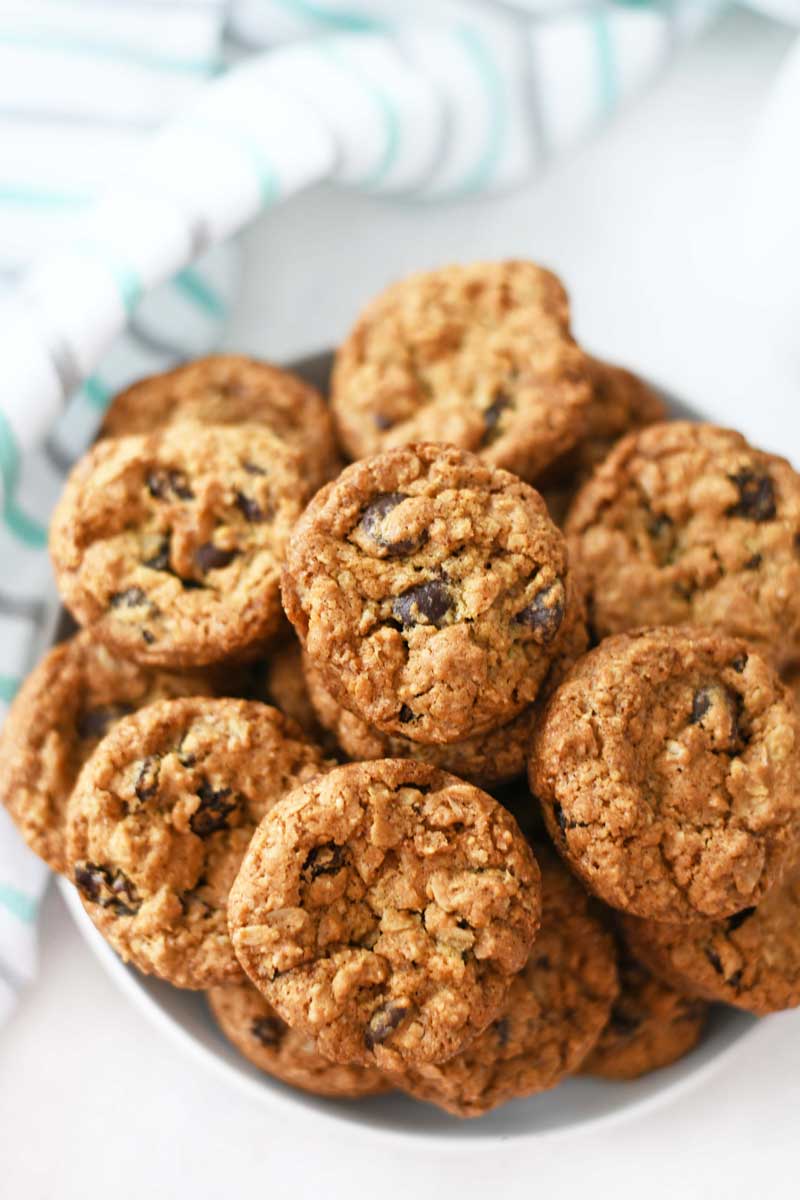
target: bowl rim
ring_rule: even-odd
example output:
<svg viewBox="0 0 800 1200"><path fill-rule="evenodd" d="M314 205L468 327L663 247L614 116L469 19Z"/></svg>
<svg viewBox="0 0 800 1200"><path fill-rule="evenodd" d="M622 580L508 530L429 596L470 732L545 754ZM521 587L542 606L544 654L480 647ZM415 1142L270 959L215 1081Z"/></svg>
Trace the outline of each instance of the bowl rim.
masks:
<svg viewBox="0 0 800 1200"><path fill-rule="evenodd" d="M343 1126L362 1140L366 1138L378 1144L395 1143L400 1139L419 1145L463 1154L465 1146L478 1153L512 1141L526 1144L534 1140L540 1143L582 1133L593 1134L611 1129L633 1119L648 1116L708 1082L758 1029L755 1019L706 1061L662 1086L651 1095L596 1115L577 1118L574 1122L550 1129L531 1128L523 1133L489 1132L474 1138L435 1131L423 1133L403 1125L391 1128L362 1121L344 1105L332 1100L324 1105L312 1103L315 1098L300 1090L275 1086L278 1082L265 1073L262 1078L254 1077L225 1060L205 1045L164 1009L147 990L134 968L127 966L94 926L73 884L66 877L58 876L57 885L70 915L91 952L126 997L175 1046L210 1073L232 1085L238 1092L279 1111L287 1104L310 1112L327 1127L329 1133L341 1133ZM460 1122L460 1129L468 1130L470 1122Z"/></svg>
<svg viewBox="0 0 800 1200"><path fill-rule="evenodd" d="M265 1073L260 1078L226 1061L188 1030L151 995L138 973L122 961L92 923L73 884L65 877L58 877L57 885L72 919L98 962L138 1010L177 1047L202 1067L258 1103L284 1110L287 1104L310 1112L332 1133L342 1133L343 1127L377 1144L396 1143L398 1139L448 1152L483 1152L507 1141L542 1143L581 1133L596 1133L651 1114L704 1084L718 1072L756 1029L756 1022L744 1027L708 1059L665 1083L650 1095L614 1107L605 1112L580 1117L555 1128L532 1127L524 1132L483 1131L479 1137L455 1136L453 1132L424 1131L398 1124L395 1128L363 1121L345 1105L334 1102L320 1103L320 1098L280 1084ZM281 364L324 391L331 373L334 351L324 350ZM673 394L669 389L647 376L646 383L666 401L673 419L704 420L702 413ZM63 639L75 626L63 608L51 642ZM468 1129L471 1122L460 1122L455 1128Z"/></svg>

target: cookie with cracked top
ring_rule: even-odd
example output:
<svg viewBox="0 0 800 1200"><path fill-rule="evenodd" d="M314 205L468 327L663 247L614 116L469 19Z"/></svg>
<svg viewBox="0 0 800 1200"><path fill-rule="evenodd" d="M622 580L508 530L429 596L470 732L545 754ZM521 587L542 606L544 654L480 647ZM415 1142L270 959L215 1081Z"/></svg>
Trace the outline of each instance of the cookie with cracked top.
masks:
<svg viewBox="0 0 800 1200"><path fill-rule="evenodd" d="M530 787L541 802L547 827L561 853L589 888L612 907L658 921L684 922L730 916L760 900L781 878L797 853L800 813L797 779L800 768L800 718L790 695L771 666L742 640L685 626L647 630L608 639L578 662L548 702L535 732L529 769Z"/></svg>
<svg viewBox="0 0 800 1200"><path fill-rule="evenodd" d="M800 1006L800 870L793 868L784 880L754 906L745 908L722 920L697 922L684 926L625 917L622 923L623 933L633 952L658 976L674 986L710 1001L723 1002L759 1015Z"/></svg>
<svg viewBox="0 0 800 1200"><path fill-rule="evenodd" d="M272 809L257 829L231 892L228 906L231 937L237 956L252 981L288 1024L314 1038L321 1053L335 1061L397 1069L405 1063L440 1061L459 1051L498 1016L514 975L524 966L539 923L540 877L536 861L512 817L486 793L427 764L396 759L341 766L295 790Z"/></svg>
<svg viewBox="0 0 800 1200"><path fill-rule="evenodd" d="M327 688L319 672L305 655L303 664L308 696L320 723L334 738L349 760L364 761L388 758L417 759L450 772L480 787L489 788L512 781L524 773L536 714L534 705L530 705L508 723L486 733L447 744L423 744L402 736L383 733L340 705Z"/></svg>
<svg viewBox="0 0 800 1200"><path fill-rule="evenodd" d="M77 620L115 651L146 665L197 666L254 654L280 626L279 572L288 535L302 508L304 492L296 456L268 430L253 426L223 427L175 426L146 437L110 438L95 445L73 470L52 520L50 547L60 594Z"/></svg>
<svg viewBox="0 0 800 1200"><path fill-rule="evenodd" d="M553 853L537 845L536 854L542 873L542 923L525 967L513 981L501 1013L487 1029L458 1054L444 1062L407 1067L394 1077L399 1087L418 1099L428 1101L459 1117L479 1117L504 1102L548 1090L577 1069L604 1029L619 988L613 939L591 907L589 897Z"/></svg>
<svg viewBox="0 0 800 1200"><path fill-rule="evenodd" d="M282 582L283 603L309 658L338 702L384 733L426 743L447 743L469 738L509 722L536 698L565 641L572 595L565 542L549 518L539 493L519 479L451 446L419 445L402 448L353 464L314 497L291 535Z"/></svg>
<svg viewBox="0 0 800 1200"><path fill-rule="evenodd" d="M528 261L509 261L446 267L410 277L393 285L369 304L336 355L331 400L339 440L353 460L408 443L428 441L452 444L480 455L487 462L531 480L578 442L585 432L591 392L587 360L570 335L568 303L564 288L552 273Z"/></svg>
<svg viewBox="0 0 800 1200"><path fill-rule="evenodd" d="M49 651L26 679L12 704L0 736L0 798L28 845L55 871L64 872L66 865L64 841L68 801L80 770L105 735L124 716L161 699L213 694L212 680L201 672L171 672L143 667L113 654L83 631Z"/></svg>
<svg viewBox="0 0 800 1200"><path fill-rule="evenodd" d="M703 1001L679 991L651 974L644 965L633 958L620 947L619 962L620 992L612 1007L610 1017L596 1045L582 1065L580 1073L612 1080L630 1080L672 1064L690 1052L700 1040L709 1010Z"/></svg>
<svg viewBox="0 0 800 1200"><path fill-rule="evenodd" d="M302 668L305 675L306 696L322 726L331 734L349 759L359 761L393 757L418 759L430 763L491 791L524 775L533 730L538 714L538 705L530 705L511 721L489 732L447 744L423 744L402 736L383 733L340 705L327 688L324 679L306 655L302 655ZM576 595L574 604L570 599L561 649L540 691L543 696L556 687L568 670L588 647L588 637L581 609L580 597ZM282 706L273 689L277 706Z"/></svg>
<svg viewBox="0 0 800 1200"><path fill-rule="evenodd" d="M289 1027L250 982L217 987L209 990L207 997L212 1014L225 1035L247 1059L262 1071L292 1086L317 1095L335 1098L356 1098L384 1093L392 1089L389 1080L374 1068L332 1062L320 1055L312 1038Z"/></svg>
<svg viewBox="0 0 800 1200"><path fill-rule="evenodd" d="M243 978L227 933L227 896L257 823L287 790L325 769L323 757L292 722L267 705L239 700L197 698L163 701L122 719L102 742L81 773L69 804L67 838L68 871L94 924L125 960L180 987L201 989Z"/></svg>
<svg viewBox="0 0 800 1200"><path fill-rule="evenodd" d="M624 438L574 500L566 526L571 555L580 562L586 576L590 622L597 639L643 625L698 624L748 639L780 663L800 653L800 478L786 460L753 448L736 432L704 424L675 422L653 426Z"/></svg>
<svg viewBox="0 0 800 1200"><path fill-rule="evenodd" d="M295 374L244 355L210 355L161 373L141 379L113 398L104 418L100 436L145 435L165 426L189 421L207 425L263 425L299 454L303 477L312 491L337 474L341 466L334 435L330 409L318 391Z"/></svg>

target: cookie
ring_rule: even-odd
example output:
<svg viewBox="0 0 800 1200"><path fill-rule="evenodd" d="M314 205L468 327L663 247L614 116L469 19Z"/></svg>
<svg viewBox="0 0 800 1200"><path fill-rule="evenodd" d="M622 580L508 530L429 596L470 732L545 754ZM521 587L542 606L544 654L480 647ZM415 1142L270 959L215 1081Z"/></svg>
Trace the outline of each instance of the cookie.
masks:
<svg viewBox="0 0 800 1200"><path fill-rule="evenodd" d="M687 627L648 630L607 639L577 664L548 702L536 730L529 769L531 790L540 798L549 832L571 867L602 900L618 909L655 920L682 922L729 916L758 901L779 880L796 855L800 820L800 718L789 694L770 665L739 639Z"/></svg>
<svg viewBox="0 0 800 1200"><path fill-rule="evenodd" d="M190 421L206 425L263 425L297 452L301 460L303 479L310 484L312 491L338 473L340 466L329 408L317 390L297 376L268 363L240 355L212 355L143 379L114 397L104 418L100 436L116 437L148 434L167 425Z"/></svg>
<svg viewBox="0 0 800 1200"><path fill-rule="evenodd" d="M302 668L305 675L305 696L321 725L349 759L359 761L393 757L416 759L430 763L491 791L515 780L524 774L533 730L537 717L538 705L530 705L511 721L495 730L456 742L437 745L423 744L402 736L383 733L340 705L327 688L324 679L306 655L302 655ZM587 648L588 640L579 593L569 598L561 649L542 686L540 695L545 696L558 684L571 666ZM293 717L295 713L283 708L277 693L273 688L274 703ZM284 689L287 693L291 683L286 679Z"/></svg>
<svg viewBox="0 0 800 1200"><path fill-rule="evenodd" d="M253 426L227 427L174 426L147 437L108 439L97 444L74 469L52 519L50 546L60 594L78 621L118 653L148 665L197 666L256 652L280 625L279 571L288 535L302 508L303 492L297 458L267 430Z"/></svg>
<svg viewBox="0 0 800 1200"><path fill-rule="evenodd" d="M163 701L117 722L83 769L69 803L67 841L70 875L93 922L123 959L180 987L204 988L243 978L227 934L227 895L257 823L285 792L325 768L320 753L291 722L269 706L239 700L198 698Z"/></svg>
<svg viewBox="0 0 800 1200"><path fill-rule="evenodd" d="M549 466L543 476L536 480L536 485L541 491L553 520L561 527L571 504L580 487L590 478L594 470L607 456L618 440L627 433L667 419L667 408L657 394L633 373L625 369L588 356L587 361L592 388L592 397L587 414L587 425L583 436L574 448Z"/></svg>
<svg viewBox="0 0 800 1200"><path fill-rule="evenodd" d="M700 922L685 926L628 918L623 919L622 929L630 947L658 976L677 987L710 1001L720 1001L760 1015L800 1006L800 870L793 869L784 882L775 888L754 907L747 907L724 920Z"/></svg>
<svg viewBox="0 0 800 1200"><path fill-rule="evenodd" d="M390 1090L391 1086L387 1078L375 1069L331 1062L320 1055L312 1039L290 1028L251 984L244 983L212 988L207 996L212 1013L224 1034L247 1059L262 1071L292 1086L317 1095L335 1098L357 1098L379 1094Z"/></svg>
<svg viewBox="0 0 800 1200"><path fill-rule="evenodd" d="M388 758L415 759L443 769L481 787L489 788L509 782L524 773L536 715L535 706L530 705L518 716L498 729L457 742L441 745L426 745L401 736L382 733L340 705L327 689L321 675L306 658L304 665L307 693L320 723L332 735L345 755L352 761L365 761Z"/></svg>
<svg viewBox="0 0 800 1200"><path fill-rule="evenodd" d="M54 870L62 873L66 865L64 842L67 804L81 767L101 740L120 718L160 699L213 694L210 678L201 673L156 671L119 658L82 631L49 651L29 676L15 698L0 735L0 802L4 805L30 848Z"/></svg>
<svg viewBox="0 0 800 1200"><path fill-rule="evenodd" d="M631 1080L671 1064L689 1053L699 1041L706 1021L707 1007L703 1001L690 997L654 977L642 964L623 952L619 959L620 993L613 1005L609 1019L596 1045L582 1065L581 1073L612 1080Z"/></svg>
<svg viewBox="0 0 800 1200"><path fill-rule="evenodd" d="M508 1100L532 1095L551 1088L577 1069L606 1026L618 989L616 955L612 938L591 910L587 894L551 853L536 849L542 875L542 923L525 968L513 981L500 1016L465 1049L445 1062L408 1068L396 1076L397 1085L417 1099L428 1101L459 1117L478 1117Z"/></svg>
<svg viewBox="0 0 800 1200"><path fill-rule="evenodd" d="M679 422L652 426L622 440L575 499L566 527L572 557L579 559L585 573L591 625L597 639L643 625L698 624L755 642L763 653L784 660L797 656L800 644L800 478L785 460L752 448L739 433L708 425Z"/></svg>
<svg viewBox="0 0 800 1200"><path fill-rule="evenodd" d="M540 895L539 872L533 856L511 816L485 793L427 764L400 760L344 765L298 789L274 807L256 831L229 898L229 923L236 955L253 982L288 1024L314 1038L321 1053L332 1060L390 1069L406 1064L441 1060L457 1052L497 1016L513 977L524 965L539 923Z"/></svg>
<svg viewBox="0 0 800 1200"><path fill-rule="evenodd" d="M409 443L428 441L448 443L479 454L485 461L531 480L579 441L585 431L592 394L586 357L570 336L567 294L555 276L530 262L511 261L448 267L410 277L389 288L367 307L337 354L333 375L331 402L340 442L353 460Z"/></svg>
<svg viewBox="0 0 800 1200"><path fill-rule="evenodd" d="M310 659L339 703L379 730L424 743L447 743L469 738L509 722L535 699L566 636L570 579L564 538L550 521L540 495L522 481L454 447L421 445L402 448L353 464L314 497L291 535L282 584L284 607Z"/></svg>

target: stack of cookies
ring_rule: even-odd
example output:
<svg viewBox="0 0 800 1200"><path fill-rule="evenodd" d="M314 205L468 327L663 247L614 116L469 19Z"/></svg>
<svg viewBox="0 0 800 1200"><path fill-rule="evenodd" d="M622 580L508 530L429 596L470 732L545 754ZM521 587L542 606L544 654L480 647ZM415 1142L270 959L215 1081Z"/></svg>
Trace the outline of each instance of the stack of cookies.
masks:
<svg viewBox="0 0 800 1200"><path fill-rule="evenodd" d="M566 291L552 274L528 262L439 269L393 286L368 307L337 354L330 405L309 385L277 368L235 356L206 359L136 385L113 401L96 444L74 469L52 522L51 549L60 594L80 629L46 656L20 691L2 734L0 796L31 847L75 885L93 922L124 960L179 987L203 990L221 1030L255 1065L287 1084L330 1097L364 1097L396 1088L464 1118L551 1087L574 1072L626 1080L667 1065L696 1046L712 1001L762 1014L800 1004L800 715L793 692L800 662L800 476L732 431L666 419L661 401L631 374L587 356L571 336Z"/></svg>

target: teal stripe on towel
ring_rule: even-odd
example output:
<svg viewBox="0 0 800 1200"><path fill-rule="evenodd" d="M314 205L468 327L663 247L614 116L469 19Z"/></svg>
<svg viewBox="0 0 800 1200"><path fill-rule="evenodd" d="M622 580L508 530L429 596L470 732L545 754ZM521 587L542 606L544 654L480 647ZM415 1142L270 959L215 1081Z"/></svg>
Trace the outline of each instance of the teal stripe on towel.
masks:
<svg viewBox="0 0 800 1200"><path fill-rule="evenodd" d="M489 128L486 142L479 159L457 190L464 193L470 193L482 190L490 184L503 150L507 129L507 114L503 88L502 74L485 41L474 28L464 26L457 31L457 35L480 77L486 95L489 112Z"/></svg>
<svg viewBox="0 0 800 1200"><path fill-rule="evenodd" d="M336 29L352 32L376 31L387 28L387 24L363 14L326 8L307 0L277 0L278 4L300 19L310 20L329 29Z"/></svg>
<svg viewBox="0 0 800 1200"><path fill-rule="evenodd" d="M22 891L8 884L0 883L0 904L25 924L33 924L36 919L38 905L35 899Z"/></svg>
<svg viewBox="0 0 800 1200"><path fill-rule="evenodd" d="M173 284L188 298L210 316L218 319L226 317L227 309L226 304L201 275L192 268L186 268L173 278Z"/></svg>
<svg viewBox="0 0 800 1200"><path fill-rule="evenodd" d="M379 160L367 176L357 182L359 187L378 188L396 160L400 145L400 119L394 102L388 94L374 83L364 72L360 70L352 59L340 51L339 46L326 41L317 41L314 47L361 86L379 112L384 129L385 138L383 151Z"/></svg>
<svg viewBox="0 0 800 1200"><path fill-rule="evenodd" d="M236 146L248 158L259 184L262 206L266 208L277 200L280 190L277 174L272 163L267 157L258 143L246 135L246 131L233 125L193 118L183 123L185 127L211 137L227 146Z"/></svg>
<svg viewBox="0 0 800 1200"><path fill-rule="evenodd" d="M618 79L616 57L607 13L596 12L589 15L590 26L594 41L597 69L597 99L601 113L606 114L610 113L616 104L618 93Z"/></svg>
<svg viewBox="0 0 800 1200"><path fill-rule="evenodd" d="M0 184L0 205L40 210L69 209L83 207L91 203L93 197L89 194L62 192L30 185Z"/></svg>
<svg viewBox="0 0 800 1200"><path fill-rule="evenodd" d="M19 453L14 434L4 414L0 411L0 472L3 484L3 519L8 529L17 540L31 547L42 548L47 545L47 532L44 526L21 511L17 506L15 496L19 480L20 464Z"/></svg>
<svg viewBox="0 0 800 1200"><path fill-rule="evenodd" d="M0 46L14 46L32 50L59 54L70 53L81 56L115 61L151 70L205 76L212 74L219 68L215 60L192 59L171 55L159 55L123 44L103 41L62 33L55 34L33 31L0 30Z"/></svg>
<svg viewBox="0 0 800 1200"><path fill-rule="evenodd" d="M83 390L87 400L92 407L104 412L111 397L111 389L96 375L92 375L86 379L83 385Z"/></svg>
<svg viewBox="0 0 800 1200"><path fill-rule="evenodd" d="M10 704L17 692L20 682L19 678L0 674L0 701Z"/></svg>

